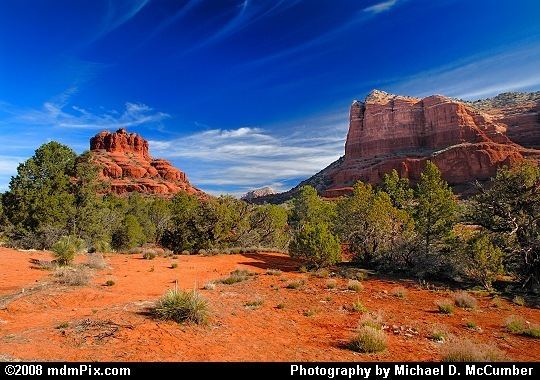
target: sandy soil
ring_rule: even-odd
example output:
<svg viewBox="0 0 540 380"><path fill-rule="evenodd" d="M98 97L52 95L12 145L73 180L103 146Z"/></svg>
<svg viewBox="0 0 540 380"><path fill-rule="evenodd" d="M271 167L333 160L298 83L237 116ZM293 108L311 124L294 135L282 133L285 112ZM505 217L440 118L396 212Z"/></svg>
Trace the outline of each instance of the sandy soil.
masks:
<svg viewBox="0 0 540 380"><path fill-rule="evenodd" d="M153 260L145 260L139 255L106 255L108 268L96 271L90 286L72 287L55 284L51 272L36 268L30 259L51 260L47 252L21 252L0 247L0 356L25 360L114 361L393 361L397 360L428 361L440 360L443 345L429 339L434 327L441 327L454 335L492 344L505 352L511 360L540 361L540 346L537 340L507 333L502 326L509 315L521 315L533 323L540 323L540 310L516 305L505 300L497 308L489 296L476 294L480 306L474 312L457 309L453 315L444 316L436 312L435 301L449 296L449 292L420 289L411 281L393 281L371 278L363 281L364 290L359 293L347 289L348 280L339 278L334 289L327 289L328 279L297 272L298 263L286 256L278 254L199 256L180 256L176 259L159 257ZM177 282L182 289L198 288L208 300L213 313L207 326L181 325L171 322L155 321L148 313L154 302ZM351 304L358 299L371 311L383 313L387 326L388 350L381 354L368 355L351 352L345 346L354 333L362 314L351 310ZM218 284L214 290L201 289L206 282L223 278L234 269L247 269L258 274L243 282L231 285ZM305 285L298 289L287 289L286 285L293 279L305 279ZM406 287L407 295L403 299L393 296L391 290L398 286ZM261 307L254 309L245 306L246 301L264 300ZM284 271L279 277L265 274L268 268ZM469 321L475 322L479 329L475 330L464 326ZM115 285L108 287L104 285L107 280L113 280ZM172 262L179 263L177 268L171 269Z"/></svg>

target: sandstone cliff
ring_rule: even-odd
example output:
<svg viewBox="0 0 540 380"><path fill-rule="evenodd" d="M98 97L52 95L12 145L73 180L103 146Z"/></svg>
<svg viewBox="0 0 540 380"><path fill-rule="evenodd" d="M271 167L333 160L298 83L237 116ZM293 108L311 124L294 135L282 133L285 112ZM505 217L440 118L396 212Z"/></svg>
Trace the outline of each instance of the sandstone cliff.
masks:
<svg viewBox="0 0 540 380"><path fill-rule="evenodd" d="M475 180L487 180L495 174L498 167L505 165L512 165L526 158L540 160L540 150L536 150L540 144L540 126L538 116L538 96L526 96L513 102L496 97L483 103L469 103L438 95L430 96L422 99L396 95L374 90L366 98L364 102L354 101L351 106L349 117L349 129L345 145L345 155L341 158L288 192L258 199L257 202L281 202L295 195L300 187L307 184L312 185L324 196L334 197L349 193L357 180L378 184L384 175L394 169L402 176L407 177L413 182L417 180L427 160L433 161L440 169L444 178L459 191L466 191Z"/></svg>
<svg viewBox="0 0 540 380"><path fill-rule="evenodd" d="M101 170L100 177L110 185L110 191L119 194L134 192L146 194L158 194L170 197L180 191L185 191L191 194L204 195L202 191L192 186L188 180L186 174L174 167L168 161L161 159L153 159L150 154L148 142L140 136L134 133L129 133L123 128L113 133L106 131L100 132L90 140L90 149L93 161L97 163Z"/></svg>

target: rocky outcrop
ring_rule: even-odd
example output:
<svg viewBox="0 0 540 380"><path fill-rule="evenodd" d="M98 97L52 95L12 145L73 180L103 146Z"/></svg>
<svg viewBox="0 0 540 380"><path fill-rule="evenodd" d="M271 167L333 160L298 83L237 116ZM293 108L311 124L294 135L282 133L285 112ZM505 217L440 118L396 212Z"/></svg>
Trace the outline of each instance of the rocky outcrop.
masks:
<svg viewBox="0 0 540 380"><path fill-rule="evenodd" d="M90 140L90 150L93 160L101 169L100 177L109 184L110 191L119 194L134 192L171 196L179 192L184 191L191 194L204 195L204 193L190 184L185 173L172 166L170 162L162 159L153 159L149 152L149 143L139 135L134 133L129 133L123 128L113 133L106 131L99 133Z"/></svg>
<svg viewBox="0 0 540 380"><path fill-rule="evenodd" d="M258 198L273 195L277 193L275 190L270 187L267 186L259 189L252 190L244 194L241 198L243 200L250 202Z"/></svg>
<svg viewBox="0 0 540 380"><path fill-rule="evenodd" d="M503 106L489 102L476 108L472 104L438 95L430 96L422 99L411 97L394 95L375 90L366 97L364 102L354 101L350 108L349 129L345 145L345 155L314 176L304 181L298 186L285 193L260 199L258 201L281 202L295 195L300 187L307 184L314 185L321 195L329 197L341 196L350 192L355 182L360 181L378 184L385 174L395 169L401 176L409 178L413 182L418 180L427 160L433 161L440 169L444 178L459 191L467 191L475 180L486 180L493 176L498 168L504 165L512 165L526 158L540 160L540 150L532 149L537 147L536 138L540 141L540 133L538 129L538 113L534 114L534 100L520 101L519 105L507 103ZM518 142L530 141L522 146Z"/></svg>
<svg viewBox="0 0 540 380"><path fill-rule="evenodd" d="M470 102L468 104L493 116L495 120L507 126L507 136L513 141L525 147L529 148L540 149L540 91L536 92L528 93L513 92L503 93L492 98Z"/></svg>

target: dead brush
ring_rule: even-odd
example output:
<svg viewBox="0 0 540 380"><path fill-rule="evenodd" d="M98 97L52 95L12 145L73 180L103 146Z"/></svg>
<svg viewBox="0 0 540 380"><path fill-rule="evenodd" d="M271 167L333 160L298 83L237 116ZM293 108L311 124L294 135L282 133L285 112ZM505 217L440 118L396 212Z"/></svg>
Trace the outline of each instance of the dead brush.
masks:
<svg viewBox="0 0 540 380"><path fill-rule="evenodd" d="M103 269L107 267L107 264L102 254L97 252L93 253L88 253L87 259L86 266L92 269L96 269L99 270Z"/></svg>
<svg viewBox="0 0 540 380"><path fill-rule="evenodd" d="M504 353L496 347L488 344L476 343L466 339L453 339L445 343L442 354L443 361L448 362L494 362L505 361L507 359Z"/></svg>
<svg viewBox="0 0 540 380"><path fill-rule="evenodd" d="M71 286L83 286L88 285L92 277L92 273L86 267L82 266L78 266L74 267L58 267L54 273L55 281L60 284Z"/></svg>

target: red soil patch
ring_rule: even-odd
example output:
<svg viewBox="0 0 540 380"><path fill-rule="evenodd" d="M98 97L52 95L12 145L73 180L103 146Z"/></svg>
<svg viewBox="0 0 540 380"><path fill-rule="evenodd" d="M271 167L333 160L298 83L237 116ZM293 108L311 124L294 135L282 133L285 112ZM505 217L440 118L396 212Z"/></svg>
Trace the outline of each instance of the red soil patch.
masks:
<svg viewBox="0 0 540 380"><path fill-rule="evenodd" d="M495 345L514 360L540 361L540 348L537 340L507 333L502 326L509 315L521 315L533 323L540 323L540 310L517 306L504 300L501 307L495 307L490 297L477 295L479 306L474 312L457 309L452 316L438 315L434 302L450 294L417 288L413 282L383 280L374 278L363 281L364 290L359 293L347 290L347 280L338 277L335 289L327 289L327 280L297 272L298 263L286 256L278 254L199 256L180 256L176 259L159 257L153 260L143 260L140 255L108 255L106 260L110 267L96 272L91 284L84 287L71 287L54 284L50 272L32 268L29 258L50 259L48 253L36 252L28 253L0 248L2 268L0 275L0 356L31 360L107 361L396 361L440 361L442 345L429 339L435 325L443 325L451 334ZM199 290L209 301L212 313L208 326L186 326L155 320L147 314L149 307L177 281L180 288L201 288L206 282L226 277L233 269L246 269L260 274L235 285L218 284L215 290ZM350 305L358 299L371 311L383 313L388 329L388 350L381 354L369 355L352 352L344 347L352 336L362 314L350 311ZM407 288L407 297L401 300L391 294L396 285ZM287 282L302 278L306 282L300 289L286 289ZM247 308L244 303L262 298L264 304L256 309ZM284 272L279 276L265 275L268 268L280 269ZM467 321L474 321L481 330L475 331L464 326ZM417 330L419 334L407 334L408 327ZM108 287L104 285L107 280L113 280L115 285ZM178 262L178 268L171 269L172 262ZM21 293L22 288L35 290ZM401 331L394 335L394 327Z"/></svg>

